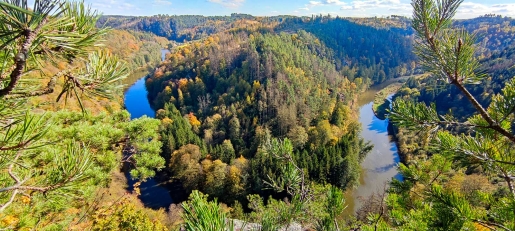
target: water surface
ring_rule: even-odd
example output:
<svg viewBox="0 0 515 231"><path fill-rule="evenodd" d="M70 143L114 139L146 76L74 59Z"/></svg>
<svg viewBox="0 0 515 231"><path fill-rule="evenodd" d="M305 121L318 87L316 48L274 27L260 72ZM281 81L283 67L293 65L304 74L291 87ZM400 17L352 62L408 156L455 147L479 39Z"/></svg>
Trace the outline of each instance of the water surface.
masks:
<svg viewBox="0 0 515 231"><path fill-rule="evenodd" d="M392 178L403 179L397 169L397 165L400 161L396 144L388 133L388 120L381 120L376 117L372 110L372 106L375 93L384 86L376 86L361 95L358 102L360 106L359 114L360 118L359 120L362 125L362 130L361 135L366 141L370 141L374 146L371 152L366 156L361 165L362 169L360 180L360 185L356 188L347 192L346 198L347 208L347 214L351 214L357 211L368 197L375 193L382 193L388 187L388 183Z"/></svg>
<svg viewBox="0 0 515 231"><path fill-rule="evenodd" d="M147 96L147 91L145 85L145 81L146 75L139 79L131 86L128 89L125 93L125 98L124 103L127 110L131 115L131 119L135 119L139 118L143 116L151 117L151 118L155 117L155 112L150 106Z"/></svg>
<svg viewBox="0 0 515 231"><path fill-rule="evenodd" d="M142 77L129 87L125 93L125 106L131 115L131 119L136 119L145 116L152 118L155 117L155 112L150 106L147 96L147 90L145 86L145 80L148 73L144 73ZM173 203L173 200L168 189L164 186L160 186L155 179L151 178L146 181L141 183L140 188L141 195L139 197L143 204L147 207L156 209L159 208L166 208ZM131 178L127 170L126 176L128 180L128 190L133 191L133 184L137 182ZM168 51L169 50L162 50L162 61Z"/></svg>

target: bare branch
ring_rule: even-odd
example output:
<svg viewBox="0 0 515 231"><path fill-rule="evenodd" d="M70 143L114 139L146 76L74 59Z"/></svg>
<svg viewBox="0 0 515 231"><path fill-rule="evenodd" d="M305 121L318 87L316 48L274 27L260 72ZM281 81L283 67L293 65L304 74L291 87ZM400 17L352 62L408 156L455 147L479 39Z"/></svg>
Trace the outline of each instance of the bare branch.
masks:
<svg viewBox="0 0 515 231"><path fill-rule="evenodd" d="M10 200L4 204L0 206L0 212L1 212L7 208L14 200L17 194L18 194L18 190L14 190L12 195L11 196Z"/></svg>
<svg viewBox="0 0 515 231"><path fill-rule="evenodd" d="M20 183L21 182L19 178L13 173L13 169L16 162L19 158L21 156L22 152L20 149L17 153L17 154L10 165L8 169L8 172L10 176L16 183Z"/></svg>

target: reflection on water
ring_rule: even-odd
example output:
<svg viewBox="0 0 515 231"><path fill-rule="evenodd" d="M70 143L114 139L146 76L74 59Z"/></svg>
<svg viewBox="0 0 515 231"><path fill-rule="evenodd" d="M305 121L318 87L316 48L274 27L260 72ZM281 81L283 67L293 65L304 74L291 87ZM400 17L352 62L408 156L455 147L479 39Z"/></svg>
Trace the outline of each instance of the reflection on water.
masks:
<svg viewBox="0 0 515 231"><path fill-rule="evenodd" d="M385 188L390 180L394 177L401 180L402 178L397 169L397 165L400 161L396 144L388 134L388 121L378 119L374 114L372 110L372 103L376 90L372 89L360 96L360 121L362 125L362 137L367 141L369 141L375 146L362 162L362 170L360 180L360 186L353 190L347 192L346 201L348 205L347 210L347 214L354 213L362 204L362 200L375 193L381 193Z"/></svg>
<svg viewBox="0 0 515 231"><path fill-rule="evenodd" d="M145 85L145 77L147 73L145 74L130 87L129 87L125 93L125 106L131 115L131 119L136 119L145 116L153 118L155 114L154 110L150 106L147 96L147 91ZM169 205L173 203L172 198L168 189L160 185L152 178L146 181L141 183L140 188L141 195L139 197L143 204L147 207L156 209L161 208L168 208ZM133 184L137 182L137 181L131 179L129 171L126 171L126 176L128 180L128 190L133 191ZM162 50L162 59L169 52L166 50Z"/></svg>
<svg viewBox="0 0 515 231"><path fill-rule="evenodd" d="M127 110L131 115L131 119L139 118L145 115L152 118L155 116L155 111L151 108L147 98L147 91L145 85L145 75L138 80L126 91L125 95L125 99L124 103Z"/></svg>
<svg viewBox="0 0 515 231"><path fill-rule="evenodd" d="M168 208L171 203L172 205L173 200L168 189L164 186L160 186L152 177L145 182L142 182L140 186L139 186L141 194L139 198L143 204L147 207L155 209L164 208ZM126 176L128 180L128 186L127 191L133 191L133 184L137 182L137 181L130 179L130 174L126 172Z"/></svg>

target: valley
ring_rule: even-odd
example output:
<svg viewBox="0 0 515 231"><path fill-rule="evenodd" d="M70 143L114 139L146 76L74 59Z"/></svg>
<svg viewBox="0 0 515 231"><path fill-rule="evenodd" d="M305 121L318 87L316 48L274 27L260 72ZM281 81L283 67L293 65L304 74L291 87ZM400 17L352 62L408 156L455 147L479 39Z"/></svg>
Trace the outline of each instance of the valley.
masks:
<svg viewBox="0 0 515 231"><path fill-rule="evenodd" d="M328 14L260 16L236 12L225 16L159 14L139 16L127 15L134 10L126 3L123 15L100 14L97 4L89 5L85 2L49 0L23 1L0 0L0 205L0 230L204 230L208 231L263 230L515 230L515 19L494 14L477 15L473 18L454 19L471 8L457 0L412 0L412 16L348 17ZM355 12L343 1L312 1L303 8L341 7L341 11ZM208 5L218 4L220 9L254 4L249 1L206 1ZM140 9L159 8L159 4L174 8L186 3L156 1L146 5L136 2ZM117 9L112 2L102 7L109 12Z"/></svg>

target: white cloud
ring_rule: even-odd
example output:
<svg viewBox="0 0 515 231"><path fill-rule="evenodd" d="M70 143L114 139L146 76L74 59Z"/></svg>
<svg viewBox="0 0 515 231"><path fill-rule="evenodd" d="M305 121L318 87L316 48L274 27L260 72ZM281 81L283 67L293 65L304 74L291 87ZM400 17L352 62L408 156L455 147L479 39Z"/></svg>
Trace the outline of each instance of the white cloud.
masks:
<svg viewBox="0 0 515 231"><path fill-rule="evenodd" d="M323 5L323 3L319 1L310 1L308 5L306 6L309 7L318 6Z"/></svg>
<svg viewBox="0 0 515 231"><path fill-rule="evenodd" d="M325 0L313 1L313 0L304 6L310 8L321 6L339 6L340 10L345 12L345 14L356 16L360 15L369 17L373 15L387 15L392 14L410 16L412 13L412 7L406 0L349 0ZM487 14L496 14L506 16L515 17L515 3L498 4L476 3L465 1L460 6L457 11L456 18L472 18Z"/></svg>
<svg viewBox="0 0 515 231"><path fill-rule="evenodd" d="M340 0L324 0L322 1L309 1L309 3L304 6L306 7L300 8L298 9L300 10L304 10L308 11L310 9L314 7L321 6L334 6L332 5L343 6L340 8L344 8L348 7L347 3Z"/></svg>
<svg viewBox="0 0 515 231"><path fill-rule="evenodd" d="M122 12L131 10L138 9L134 4L129 3L122 0L96 0L91 3L92 7L102 11L104 9L110 9L116 12Z"/></svg>
<svg viewBox="0 0 515 231"><path fill-rule="evenodd" d="M165 0L154 0L153 3L154 6L167 6L172 5L172 2Z"/></svg>
<svg viewBox="0 0 515 231"><path fill-rule="evenodd" d="M348 4L339 0L324 0L322 1L309 1L309 2L307 5L306 3L306 7L311 6L309 7L318 6L335 5L344 5Z"/></svg>
<svg viewBox="0 0 515 231"><path fill-rule="evenodd" d="M348 4L339 0L326 0L323 2L327 5L345 5Z"/></svg>
<svg viewBox="0 0 515 231"><path fill-rule="evenodd" d="M245 0L207 0L210 2L219 4L225 6L223 7L232 8L238 8L244 4Z"/></svg>
<svg viewBox="0 0 515 231"><path fill-rule="evenodd" d="M374 8L385 8L394 7L397 5L401 4L400 1L401 0L369 0L363 1L359 0L357 1L352 1L351 4L352 5L354 9L358 9L367 8L367 9Z"/></svg>
<svg viewBox="0 0 515 231"><path fill-rule="evenodd" d="M457 13L456 18L470 18L479 16L487 14L501 14L499 15L514 17L515 15L515 3L503 4L496 4L490 5L479 3L464 2L460 6Z"/></svg>

